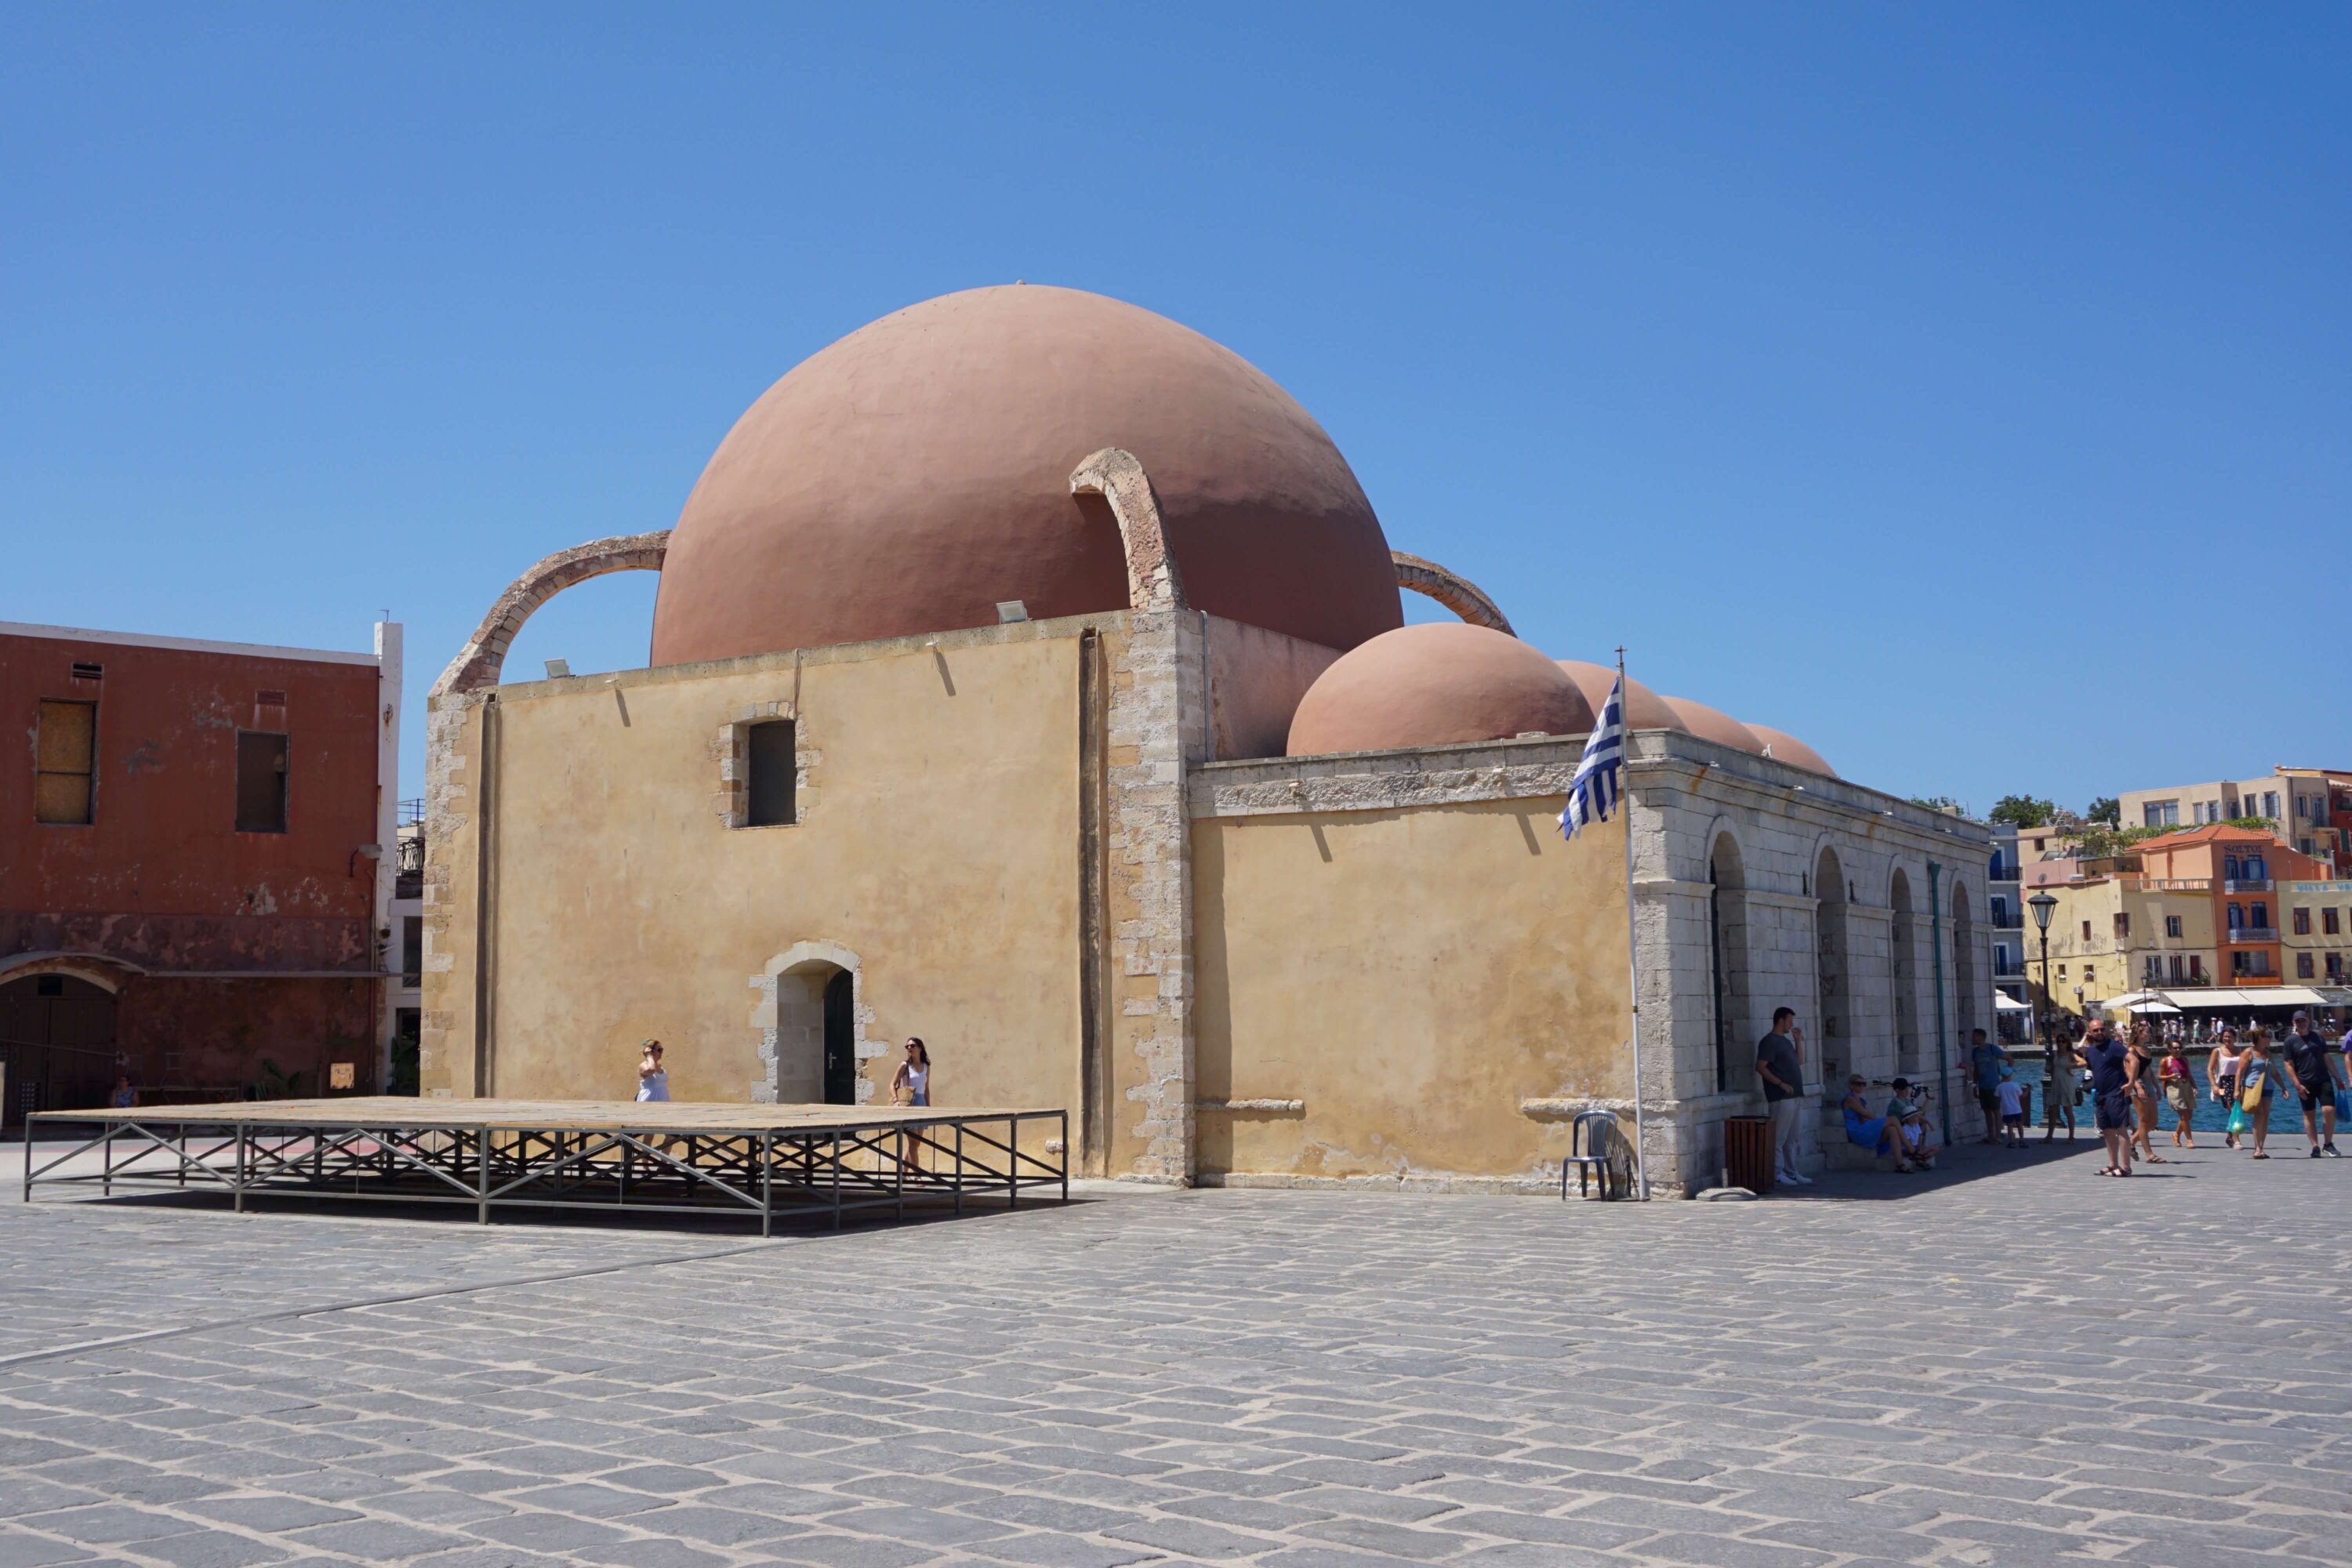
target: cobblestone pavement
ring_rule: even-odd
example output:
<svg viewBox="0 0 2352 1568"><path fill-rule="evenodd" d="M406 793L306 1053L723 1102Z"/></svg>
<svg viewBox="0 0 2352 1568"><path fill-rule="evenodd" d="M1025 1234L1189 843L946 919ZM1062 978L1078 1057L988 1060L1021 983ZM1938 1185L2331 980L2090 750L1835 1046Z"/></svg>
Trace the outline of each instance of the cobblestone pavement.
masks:
<svg viewBox="0 0 2352 1568"><path fill-rule="evenodd" d="M1787 1202L1567 1206L1540 1199L1275 1192L1127 1193L1006 1216L750 1242L737 1232L470 1226L440 1219L45 1202L0 1205L0 1568L96 1561L206 1568L296 1561L497 1564L1103 1565L1173 1561L1300 1567L1930 1563L2342 1564L2352 1553L2352 1434L2345 1213L2352 1163L2200 1152L2127 1183L2095 1179L2088 1142L2070 1156L1963 1151L1956 1180L1839 1177Z"/></svg>

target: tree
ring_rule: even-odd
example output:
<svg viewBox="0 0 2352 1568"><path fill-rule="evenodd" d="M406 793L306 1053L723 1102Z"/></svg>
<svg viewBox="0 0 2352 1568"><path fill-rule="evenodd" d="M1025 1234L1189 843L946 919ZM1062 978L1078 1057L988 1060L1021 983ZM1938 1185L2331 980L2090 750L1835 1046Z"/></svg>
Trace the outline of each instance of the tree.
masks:
<svg viewBox="0 0 2352 1568"><path fill-rule="evenodd" d="M2021 828L2042 827L2051 822L2056 810L2053 801L2025 795L2012 795L2002 797L1990 811L1991 822L2012 825Z"/></svg>
<svg viewBox="0 0 2352 1568"><path fill-rule="evenodd" d="M2112 826L2120 826L2120 803L2116 796L2095 797L2091 803L2085 814L2088 820L2095 823L2104 823Z"/></svg>
<svg viewBox="0 0 2352 1568"><path fill-rule="evenodd" d="M2082 858L2095 859L2106 858L2126 853L2144 841L2181 831L2179 827L2170 826L2146 826L2118 828L2101 823L2093 823L2083 832L2077 852Z"/></svg>
<svg viewBox="0 0 2352 1568"><path fill-rule="evenodd" d="M1930 797L1909 797L1910 804L1933 811L1963 816L1968 815L1965 805L1947 795Z"/></svg>

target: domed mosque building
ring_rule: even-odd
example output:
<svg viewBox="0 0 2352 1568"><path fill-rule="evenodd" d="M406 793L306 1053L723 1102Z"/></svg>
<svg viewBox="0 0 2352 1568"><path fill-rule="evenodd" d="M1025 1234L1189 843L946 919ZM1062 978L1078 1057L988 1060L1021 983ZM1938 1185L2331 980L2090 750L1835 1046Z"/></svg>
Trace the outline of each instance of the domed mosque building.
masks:
<svg viewBox="0 0 2352 1568"><path fill-rule="evenodd" d="M1144 309L1079 290L1015 284L943 296L874 321L791 369L726 434L670 529L562 548L514 581L435 687L429 704L423 1077L429 1095L548 1100L625 1098L640 1040L662 1037L677 1099L845 1106L887 1100L898 1040L919 1034L933 1049L935 1104L1067 1107L1074 1171L1173 1184L1556 1189L1577 1115L1607 1110L1641 1142L1654 1191L1689 1192L1721 1179L1727 1119L1760 1114L1754 1046L1784 1003L1805 1022L1804 1163L1847 1158L1831 1092L1852 1071L1958 1082L1969 1029L1992 1023L1982 830L1843 780L1794 737L1627 682L1626 808L1567 841L1556 823L1616 671L1528 646L1487 594L1434 562L1398 550L1330 436L1272 380L1228 349ZM564 586L622 569L661 573L646 668L508 682L503 656L528 615ZM1432 597L1457 618L1405 625L1404 590Z"/></svg>

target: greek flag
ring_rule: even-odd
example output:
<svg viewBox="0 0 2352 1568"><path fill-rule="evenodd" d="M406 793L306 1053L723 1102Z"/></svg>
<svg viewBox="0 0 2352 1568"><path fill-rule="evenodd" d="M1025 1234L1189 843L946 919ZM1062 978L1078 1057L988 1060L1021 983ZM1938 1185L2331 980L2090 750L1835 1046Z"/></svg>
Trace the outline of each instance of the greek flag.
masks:
<svg viewBox="0 0 2352 1568"><path fill-rule="evenodd" d="M1619 773L1625 753L1625 731L1622 717L1622 675L1618 678L1591 734L1571 783L1568 804L1559 819L1563 837L1570 839L1584 826L1608 819L1619 801Z"/></svg>

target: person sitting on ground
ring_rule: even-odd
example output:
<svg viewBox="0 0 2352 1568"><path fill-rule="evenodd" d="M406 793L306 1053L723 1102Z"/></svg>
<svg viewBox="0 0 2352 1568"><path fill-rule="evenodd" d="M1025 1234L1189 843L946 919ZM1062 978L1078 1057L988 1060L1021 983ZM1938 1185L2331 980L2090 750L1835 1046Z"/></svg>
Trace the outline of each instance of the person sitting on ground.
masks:
<svg viewBox="0 0 2352 1568"><path fill-rule="evenodd" d="M2021 1149L2025 1143L2024 1087L2018 1082L2012 1069L2003 1067L1997 1083L1996 1093L2000 1110L2002 1140L2007 1146Z"/></svg>
<svg viewBox="0 0 2352 1568"><path fill-rule="evenodd" d="M1898 1124L1891 1117L1872 1115L1864 1098L1867 1081L1859 1074L1849 1078L1848 1091L1842 1103L1845 1131L1849 1143L1870 1149L1879 1157L1895 1157L1898 1172L1909 1172L1913 1167L1906 1154Z"/></svg>
<svg viewBox="0 0 2352 1568"><path fill-rule="evenodd" d="M128 1074L120 1074L110 1100L110 1107L117 1109L130 1109L138 1106L138 1095Z"/></svg>
<svg viewBox="0 0 2352 1568"><path fill-rule="evenodd" d="M1922 1170L1932 1169L1936 1152L1929 1139L1926 1113L1922 1099L1913 1099L1912 1086L1906 1079L1897 1078L1892 1083L1886 1111L1888 1118L1898 1124L1909 1159Z"/></svg>

